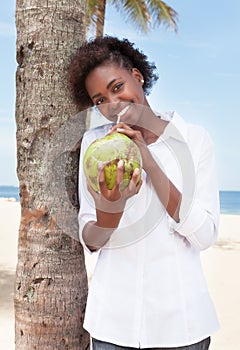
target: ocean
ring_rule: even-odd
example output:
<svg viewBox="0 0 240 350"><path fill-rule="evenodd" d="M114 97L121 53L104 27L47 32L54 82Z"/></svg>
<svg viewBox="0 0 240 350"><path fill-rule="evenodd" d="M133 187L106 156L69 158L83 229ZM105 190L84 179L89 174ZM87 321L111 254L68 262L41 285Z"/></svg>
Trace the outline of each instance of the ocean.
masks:
<svg viewBox="0 0 240 350"><path fill-rule="evenodd" d="M0 186L0 198L4 198L8 199L13 198L17 201L20 201L19 192L19 187L11 186Z"/></svg>
<svg viewBox="0 0 240 350"><path fill-rule="evenodd" d="M240 214L240 191L220 191L220 205L221 213L224 214Z"/></svg>
<svg viewBox="0 0 240 350"><path fill-rule="evenodd" d="M220 191L220 203L221 213L224 214L239 214L240 216L240 191ZM10 186L0 186L0 198L13 198L17 201L21 200L20 199L19 194L19 189L18 187Z"/></svg>

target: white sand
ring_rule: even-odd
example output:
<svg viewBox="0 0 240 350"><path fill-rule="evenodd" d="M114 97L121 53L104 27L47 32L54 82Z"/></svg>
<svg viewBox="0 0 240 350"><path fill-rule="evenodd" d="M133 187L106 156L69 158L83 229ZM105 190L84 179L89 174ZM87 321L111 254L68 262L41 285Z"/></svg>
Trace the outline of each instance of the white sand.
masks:
<svg viewBox="0 0 240 350"><path fill-rule="evenodd" d="M15 271L17 260L17 237L20 218L20 205L16 202L9 202L0 200L0 205L0 349L5 350L14 350L14 316L13 299L14 287Z"/></svg>
<svg viewBox="0 0 240 350"><path fill-rule="evenodd" d="M239 300L240 292L240 275L239 271L240 261L240 215L221 215L219 238L217 244L203 252L202 253L202 260L209 289L217 311L221 328L212 338L212 343L211 350L236 350L240 349L240 342L239 338L240 332L240 304Z"/></svg>
<svg viewBox="0 0 240 350"><path fill-rule="evenodd" d="M202 253L202 260L210 293L213 299L219 318L221 328L217 333L212 336L212 341L211 350L235 350L239 349L240 317L240 304L239 300L240 290L240 275L239 271L240 261L240 215L221 215L219 239L217 244ZM20 216L20 207L19 203L9 202L0 200L0 349L9 350L14 350L14 322L13 299L14 275L17 258L17 235ZM94 268L96 257L87 255L87 270L90 276Z"/></svg>

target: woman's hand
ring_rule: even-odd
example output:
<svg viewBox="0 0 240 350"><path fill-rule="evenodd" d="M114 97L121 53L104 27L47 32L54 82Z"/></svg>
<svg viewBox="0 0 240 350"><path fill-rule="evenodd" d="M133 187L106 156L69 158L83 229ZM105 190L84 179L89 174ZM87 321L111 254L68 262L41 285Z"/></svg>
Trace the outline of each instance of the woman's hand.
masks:
<svg viewBox="0 0 240 350"><path fill-rule="evenodd" d="M116 133L114 132L119 132L124 134L133 140L139 147L142 145L146 145L146 144L142 135L141 131L132 129L130 126L122 122L120 122L112 127L109 132L109 134Z"/></svg>
<svg viewBox="0 0 240 350"><path fill-rule="evenodd" d="M140 151L143 163L143 168L146 170L148 162L152 159L152 156L149 150L142 134L140 130L136 130L132 128L128 125L122 122L120 122L112 127L109 132L109 134L117 132L124 134L130 138L135 142L138 147Z"/></svg>
<svg viewBox="0 0 240 350"><path fill-rule="evenodd" d="M140 189L142 184L142 180L138 181L139 173L139 169L136 168L134 171L131 179L128 186L123 190L121 190L121 185L123 181L124 167L124 161L120 160L118 164L116 178L116 182L114 187L110 191L107 187L105 179L104 165L100 166L99 171L99 188L100 188L99 192L95 192L88 184L88 189L94 199L95 203L97 209L109 213L116 213L123 212L125 205L127 199L133 196L138 193Z"/></svg>
<svg viewBox="0 0 240 350"><path fill-rule="evenodd" d="M99 170L99 182L100 192L95 192L88 184L88 189L94 199L96 208L96 221L89 221L85 226L83 230L83 238L90 250L95 251L104 245L109 239L114 231L118 226L124 211L125 206L127 199L133 196L139 192L142 183L142 179L138 184L139 169L135 169L127 189L121 190L121 184L123 180L124 167L124 163L121 159L118 164L116 182L112 190L108 189L106 184L104 170L104 165Z"/></svg>

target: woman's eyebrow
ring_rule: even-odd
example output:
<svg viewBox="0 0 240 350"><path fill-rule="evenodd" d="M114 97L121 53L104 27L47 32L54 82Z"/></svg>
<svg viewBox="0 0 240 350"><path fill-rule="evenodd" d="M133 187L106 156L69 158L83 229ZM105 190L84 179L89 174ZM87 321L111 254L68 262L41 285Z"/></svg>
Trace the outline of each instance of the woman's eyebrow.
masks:
<svg viewBox="0 0 240 350"><path fill-rule="evenodd" d="M100 94L102 93L98 93L94 95L91 97L92 100L102 95Z"/></svg>
<svg viewBox="0 0 240 350"><path fill-rule="evenodd" d="M120 78L114 78L113 80L108 83L107 88L108 90L114 82Z"/></svg>
<svg viewBox="0 0 240 350"><path fill-rule="evenodd" d="M120 76L119 78L115 78L108 83L106 88L109 89L113 83L117 80L121 78ZM92 96L92 100L97 97L101 96L101 93L98 93Z"/></svg>

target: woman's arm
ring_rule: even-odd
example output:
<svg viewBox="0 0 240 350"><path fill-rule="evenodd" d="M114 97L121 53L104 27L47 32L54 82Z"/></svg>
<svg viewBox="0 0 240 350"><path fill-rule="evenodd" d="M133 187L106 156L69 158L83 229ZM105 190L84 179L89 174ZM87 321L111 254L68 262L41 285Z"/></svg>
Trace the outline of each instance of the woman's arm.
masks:
<svg viewBox="0 0 240 350"><path fill-rule="evenodd" d="M124 164L121 159L118 164L117 170L116 183L112 190L108 189L105 181L104 168L102 167L99 171L99 184L100 192L95 192L88 184L88 190L91 195L94 202L95 215L96 219L94 220L90 220L82 227L82 238L87 247L92 251L96 251L107 243L115 229L117 228L122 217L127 199L138 193L141 186L141 180L138 184L139 169L135 169L128 187L123 191L120 190L120 186L123 180ZM85 203L81 200L81 204L84 208Z"/></svg>
<svg viewBox="0 0 240 350"><path fill-rule="evenodd" d="M169 215L177 222L179 222L179 212L181 201L181 193L170 180L159 166L153 157L143 138L142 134L139 130L135 130L131 128L125 124L121 123L121 129L117 126L113 126L112 131L113 132L115 131L123 133L131 138L138 146L140 150L142 158L143 163L143 167L148 176L149 176L157 194L162 204L165 208Z"/></svg>
<svg viewBox="0 0 240 350"><path fill-rule="evenodd" d="M179 218L179 212L181 201L181 193L169 179L158 165L152 156L148 148L148 154L146 151L146 158L144 161L144 168L150 179L161 202L170 216L174 221L178 223L180 219Z"/></svg>

